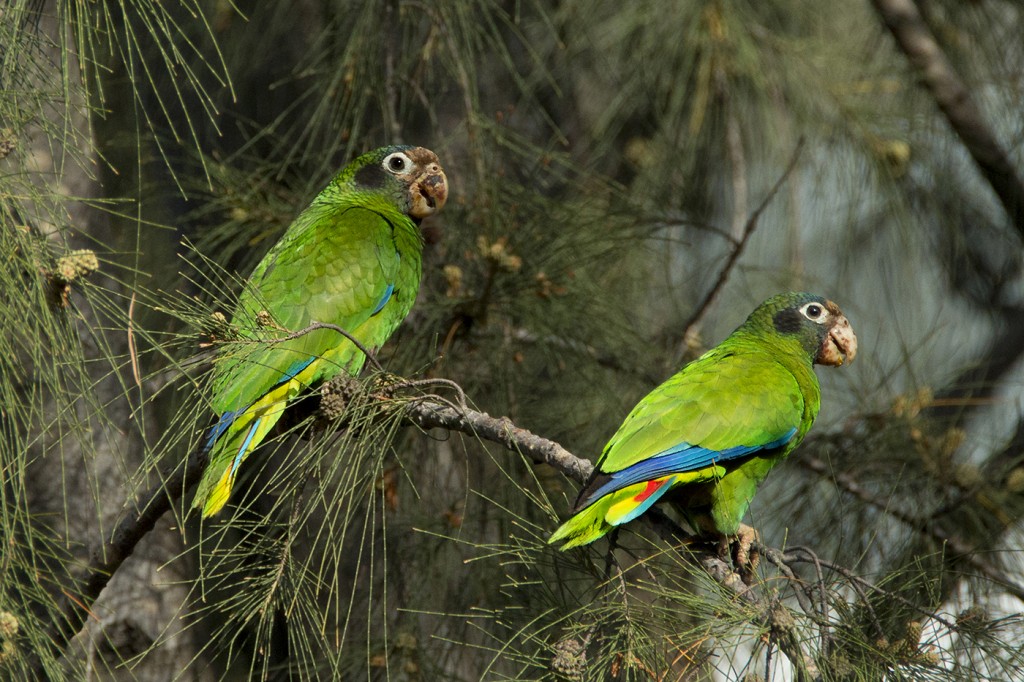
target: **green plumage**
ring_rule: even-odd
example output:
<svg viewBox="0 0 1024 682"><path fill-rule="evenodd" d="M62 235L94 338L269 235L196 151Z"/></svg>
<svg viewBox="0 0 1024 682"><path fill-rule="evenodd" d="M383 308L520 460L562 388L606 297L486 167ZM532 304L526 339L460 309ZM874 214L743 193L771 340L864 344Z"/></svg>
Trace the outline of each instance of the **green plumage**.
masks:
<svg viewBox="0 0 1024 682"><path fill-rule="evenodd" d="M424 148L386 147L363 155L348 165L301 213L253 271L237 303L232 321L241 338L220 348L214 369L211 404L219 420L208 436L209 461L193 502L207 517L218 512L227 500L239 466L278 421L288 401L309 387L341 373L358 374L366 359L361 349L335 330L321 329L300 333L315 322L338 325L371 350L381 346L411 310L420 283L422 242L418 221L442 208L447 196L447 182L434 154Z"/></svg>
<svg viewBox="0 0 1024 682"><path fill-rule="evenodd" d="M820 389L813 367L815 363L837 365L854 356L857 342L846 318L832 302L807 293L787 293L768 299L729 337L663 383L638 403L605 447L592 476L576 500L575 515L557 529L548 542L564 541L563 549L592 542L620 524L632 520L660 499L670 500L682 510L697 531L725 536L735 536L757 487L771 469L799 444L819 413Z"/></svg>

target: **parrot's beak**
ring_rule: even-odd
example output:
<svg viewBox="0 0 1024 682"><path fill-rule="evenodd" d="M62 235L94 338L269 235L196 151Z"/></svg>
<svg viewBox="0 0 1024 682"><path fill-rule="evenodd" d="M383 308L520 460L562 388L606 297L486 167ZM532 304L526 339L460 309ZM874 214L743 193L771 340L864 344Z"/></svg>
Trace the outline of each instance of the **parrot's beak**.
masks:
<svg viewBox="0 0 1024 682"><path fill-rule="evenodd" d="M439 211L446 203L448 192L448 186L446 176L438 162L434 161L427 164L423 173L415 180L410 188L412 203L409 213L413 218L423 219Z"/></svg>
<svg viewBox="0 0 1024 682"><path fill-rule="evenodd" d="M834 366L840 366L847 361L853 361L857 351L857 339L848 320L831 301L828 308L834 308L834 312L837 316L823 342L817 358L818 364Z"/></svg>

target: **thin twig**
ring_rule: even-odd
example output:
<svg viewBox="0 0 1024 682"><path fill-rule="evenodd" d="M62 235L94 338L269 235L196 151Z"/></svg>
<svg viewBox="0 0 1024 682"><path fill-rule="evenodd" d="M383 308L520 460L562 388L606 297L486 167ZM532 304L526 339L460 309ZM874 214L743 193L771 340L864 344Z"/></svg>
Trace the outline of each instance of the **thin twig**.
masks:
<svg viewBox="0 0 1024 682"><path fill-rule="evenodd" d="M683 327L683 343L685 348L686 340L701 322L715 299L725 284L757 227L761 216L795 169L804 145L804 139L800 137L783 172L747 220L739 237L733 244L732 250L718 274L714 284L705 295Z"/></svg>
<svg viewBox="0 0 1024 682"><path fill-rule="evenodd" d="M428 378L430 379L410 380L402 380L386 386L387 391L394 391L427 387L444 386L452 390L457 395L457 403L451 403L445 399L439 396L429 396L447 404L464 409L468 408L467 398L461 386L457 383L451 380L442 378Z"/></svg>
<svg viewBox="0 0 1024 682"><path fill-rule="evenodd" d="M818 558L816 553L811 553L815 570L816 585L819 595L818 601L821 606L821 618L825 623L829 622L829 602L825 585L823 568ZM827 627L822 633L822 652L827 654L830 648L831 637Z"/></svg>
<svg viewBox="0 0 1024 682"><path fill-rule="evenodd" d="M813 602L807 594L801 579L797 577L790 567L783 560L783 556L780 550L773 548L763 546L758 543L758 549L766 558L771 563L789 580L793 588L794 593L801 608L807 615L813 617L817 615Z"/></svg>
<svg viewBox="0 0 1024 682"><path fill-rule="evenodd" d="M800 546L792 546L786 550L785 556L781 556L784 564L787 560L792 561L792 557L802 553L806 556L805 561L812 563L815 567L820 579L823 563L815 552L806 547ZM876 637L883 637L884 631L881 622L875 611L873 606L860 584L854 581L850 584L857 594L861 601L868 611L876 631Z"/></svg>
<svg viewBox="0 0 1024 682"><path fill-rule="evenodd" d="M313 321L306 327L300 330L292 332L283 337L272 339L261 339L258 343L275 344L295 339L317 330L322 329L332 330L342 335L354 345L359 350L365 355L368 361L374 369L380 372L384 372L385 370L376 358L373 352L364 345L350 333L341 327L335 324Z"/></svg>
<svg viewBox="0 0 1024 682"><path fill-rule="evenodd" d="M819 558L812 551L805 547L794 547L784 553L784 559L787 563L802 562L815 562L843 576L855 589L860 586L894 600L939 623L952 631L958 630L956 624L935 612L920 606L896 593L877 586L854 574L851 570L837 564ZM861 590L857 589L866 604L870 608L870 604ZM813 560L807 557L814 556Z"/></svg>
<svg viewBox="0 0 1024 682"><path fill-rule="evenodd" d="M1010 580L1007 576L990 565L978 559L973 547L958 536L946 532L936 522L920 519L892 506L888 500L877 496L865 488L848 473L834 471L822 460L813 456L805 456L798 459L801 466L833 481L842 490L852 495L866 504L903 523L912 529L930 538L938 544L947 547L954 556L966 562L984 576L1004 589L1019 600L1024 601L1024 587Z"/></svg>

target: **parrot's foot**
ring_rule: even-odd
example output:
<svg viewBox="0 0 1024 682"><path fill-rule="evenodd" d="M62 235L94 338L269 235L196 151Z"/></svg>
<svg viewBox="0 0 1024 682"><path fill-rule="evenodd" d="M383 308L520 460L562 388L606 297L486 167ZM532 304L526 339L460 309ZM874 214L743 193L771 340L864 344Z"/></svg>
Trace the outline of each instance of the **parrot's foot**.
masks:
<svg viewBox="0 0 1024 682"><path fill-rule="evenodd" d="M753 547L754 543L760 541L759 535L754 528L741 524L737 533L734 554L734 563L745 585L751 585L755 577L755 572L760 560L760 552Z"/></svg>
<svg viewBox="0 0 1024 682"><path fill-rule="evenodd" d="M749 585L753 584L756 569L760 560L760 552L753 546L755 542L759 542L759 536L756 530L749 526L741 524L735 536L722 536L719 542L718 551L720 558L724 561L731 559L734 566L745 584Z"/></svg>

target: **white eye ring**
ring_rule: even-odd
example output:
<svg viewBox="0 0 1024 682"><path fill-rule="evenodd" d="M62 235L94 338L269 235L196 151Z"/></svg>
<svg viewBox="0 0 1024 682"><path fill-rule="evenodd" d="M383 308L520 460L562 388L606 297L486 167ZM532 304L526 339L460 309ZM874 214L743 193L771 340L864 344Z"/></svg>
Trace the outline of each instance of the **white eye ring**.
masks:
<svg viewBox="0 0 1024 682"><path fill-rule="evenodd" d="M809 320L820 323L826 318L828 314L825 306L817 302L810 302L800 308L800 312Z"/></svg>
<svg viewBox="0 0 1024 682"><path fill-rule="evenodd" d="M396 175L405 173L412 169L413 163L411 159L405 154L401 152L396 152L389 155L383 160L382 165L386 170Z"/></svg>

